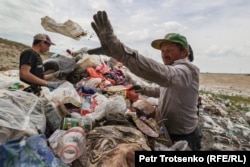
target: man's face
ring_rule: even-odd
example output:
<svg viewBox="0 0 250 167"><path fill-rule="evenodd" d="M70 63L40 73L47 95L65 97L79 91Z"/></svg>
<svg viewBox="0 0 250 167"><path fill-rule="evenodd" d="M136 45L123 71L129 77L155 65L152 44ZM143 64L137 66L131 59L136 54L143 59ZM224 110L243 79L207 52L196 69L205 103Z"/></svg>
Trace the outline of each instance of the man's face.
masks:
<svg viewBox="0 0 250 167"><path fill-rule="evenodd" d="M162 59L165 65L172 65L176 60L185 58L187 55L186 51L182 50L184 51L180 50L180 49L176 44L172 43L165 43L161 44L161 51Z"/></svg>
<svg viewBox="0 0 250 167"><path fill-rule="evenodd" d="M41 41L41 53L43 53L49 51L50 45L50 44L45 41Z"/></svg>

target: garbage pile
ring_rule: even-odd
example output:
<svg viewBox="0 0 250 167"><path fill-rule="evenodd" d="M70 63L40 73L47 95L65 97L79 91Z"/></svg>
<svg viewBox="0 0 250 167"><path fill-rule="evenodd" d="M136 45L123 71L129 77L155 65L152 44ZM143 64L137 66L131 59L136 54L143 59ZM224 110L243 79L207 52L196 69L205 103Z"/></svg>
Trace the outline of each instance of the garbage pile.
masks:
<svg viewBox="0 0 250 167"><path fill-rule="evenodd" d="M155 109L159 99L140 95L129 89L133 84L148 86L158 86L153 83L150 83L136 76L119 62L104 56L88 55L82 49L71 55L55 55L49 60L45 61L46 72L61 70L67 72L63 80L65 81L56 89L52 90L43 86L39 96L21 90L28 86L19 80L18 71L1 71L0 77L0 159L5 165L14 166L20 163L27 166L37 165L52 166L117 166L120 162L125 166L133 166L134 162L134 151L184 151L189 150L186 141L180 141L176 143L172 143L166 131L155 121L154 116ZM250 150L250 130L249 126L250 112L232 116L224 105L216 103L209 95L202 95L202 104L199 108L199 119L203 137L202 144L202 150ZM64 62L71 62L72 66L66 67Z"/></svg>
<svg viewBox="0 0 250 167"><path fill-rule="evenodd" d="M224 100L213 98L210 93L201 95L202 100L202 104L199 110L199 122L202 132L202 150L228 151L250 151L250 110L244 111L243 109L242 111L232 110L232 108L236 108L228 100Z"/></svg>

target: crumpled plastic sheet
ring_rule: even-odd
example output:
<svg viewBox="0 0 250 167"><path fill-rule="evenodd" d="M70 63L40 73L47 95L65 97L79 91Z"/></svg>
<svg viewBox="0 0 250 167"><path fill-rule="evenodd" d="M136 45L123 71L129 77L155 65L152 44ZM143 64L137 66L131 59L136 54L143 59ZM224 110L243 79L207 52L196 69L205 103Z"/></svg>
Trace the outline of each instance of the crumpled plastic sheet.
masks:
<svg viewBox="0 0 250 167"><path fill-rule="evenodd" d="M38 134L38 129L42 132L46 131L45 130L46 124L46 119L42 105L43 105L43 103L41 99L35 95L21 90L12 91L0 89L0 127L4 127L16 130L25 131L26 133L31 135Z"/></svg>

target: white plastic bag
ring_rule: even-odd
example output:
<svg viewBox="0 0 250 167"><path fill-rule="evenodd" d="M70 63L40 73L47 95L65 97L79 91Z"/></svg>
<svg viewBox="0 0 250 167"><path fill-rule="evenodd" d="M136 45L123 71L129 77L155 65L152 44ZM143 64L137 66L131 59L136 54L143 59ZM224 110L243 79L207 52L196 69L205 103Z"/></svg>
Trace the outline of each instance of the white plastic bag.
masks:
<svg viewBox="0 0 250 167"><path fill-rule="evenodd" d="M104 95L97 93L96 93L93 98L96 102L96 104L98 105L94 106L94 111L89 114L86 115L86 117L90 119L93 122L91 123L96 123L94 122L102 119L105 117L105 107L108 101L107 97L104 96Z"/></svg>
<svg viewBox="0 0 250 167"><path fill-rule="evenodd" d="M35 95L30 93L19 90L14 91L2 90L0 88L0 127L4 127L9 128L15 130L22 131L29 135L30 135L38 134L38 130L39 130L44 133L46 124L46 119L43 107L43 103L41 99Z"/></svg>
<svg viewBox="0 0 250 167"><path fill-rule="evenodd" d="M41 18L41 24L45 30L52 32L55 32L72 38L76 40L80 40L80 37L88 35L84 31L80 25L75 22L74 22L71 20L67 20L66 22L62 23L58 23L54 20L48 16L44 16L46 17Z"/></svg>
<svg viewBox="0 0 250 167"><path fill-rule="evenodd" d="M112 113L118 113L125 114L126 110L127 112L127 107L126 102L123 96L119 95L114 95L116 96L113 96L109 98L107 103L105 107L105 112L106 116Z"/></svg>
<svg viewBox="0 0 250 167"><path fill-rule="evenodd" d="M81 98L78 94L74 87L70 82L66 81L58 87L58 88L51 92L52 96L52 100L55 101L56 101L62 104L70 103L77 107L81 107Z"/></svg>

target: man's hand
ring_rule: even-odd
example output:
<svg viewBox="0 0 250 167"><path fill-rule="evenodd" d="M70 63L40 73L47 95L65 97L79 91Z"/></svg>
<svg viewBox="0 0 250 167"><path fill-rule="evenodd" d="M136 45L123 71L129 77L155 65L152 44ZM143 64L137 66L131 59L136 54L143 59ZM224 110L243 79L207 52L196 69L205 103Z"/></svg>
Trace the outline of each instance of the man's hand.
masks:
<svg viewBox="0 0 250 167"><path fill-rule="evenodd" d="M60 84L63 82L59 82L49 81L47 83L47 87L55 89L60 86Z"/></svg>
<svg viewBox="0 0 250 167"><path fill-rule="evenodd" d="M143 93L143 88L139 85L134 85L127 90L133 90L137 93Z"/></svg>
<svg viewBox="0 0 250 167"><path fill-rule="evenodd" d="M105 11L98 11L97 14L96 14L93 16L94 22L91 22L91 25L98 37L100 41L101 45L101 47L88 50L88 54L97 54L97 55L101 54L106 55L110 55L109 47L109 41L115 40L116 38L116 36L114 35L112 26Z"/></svg>

